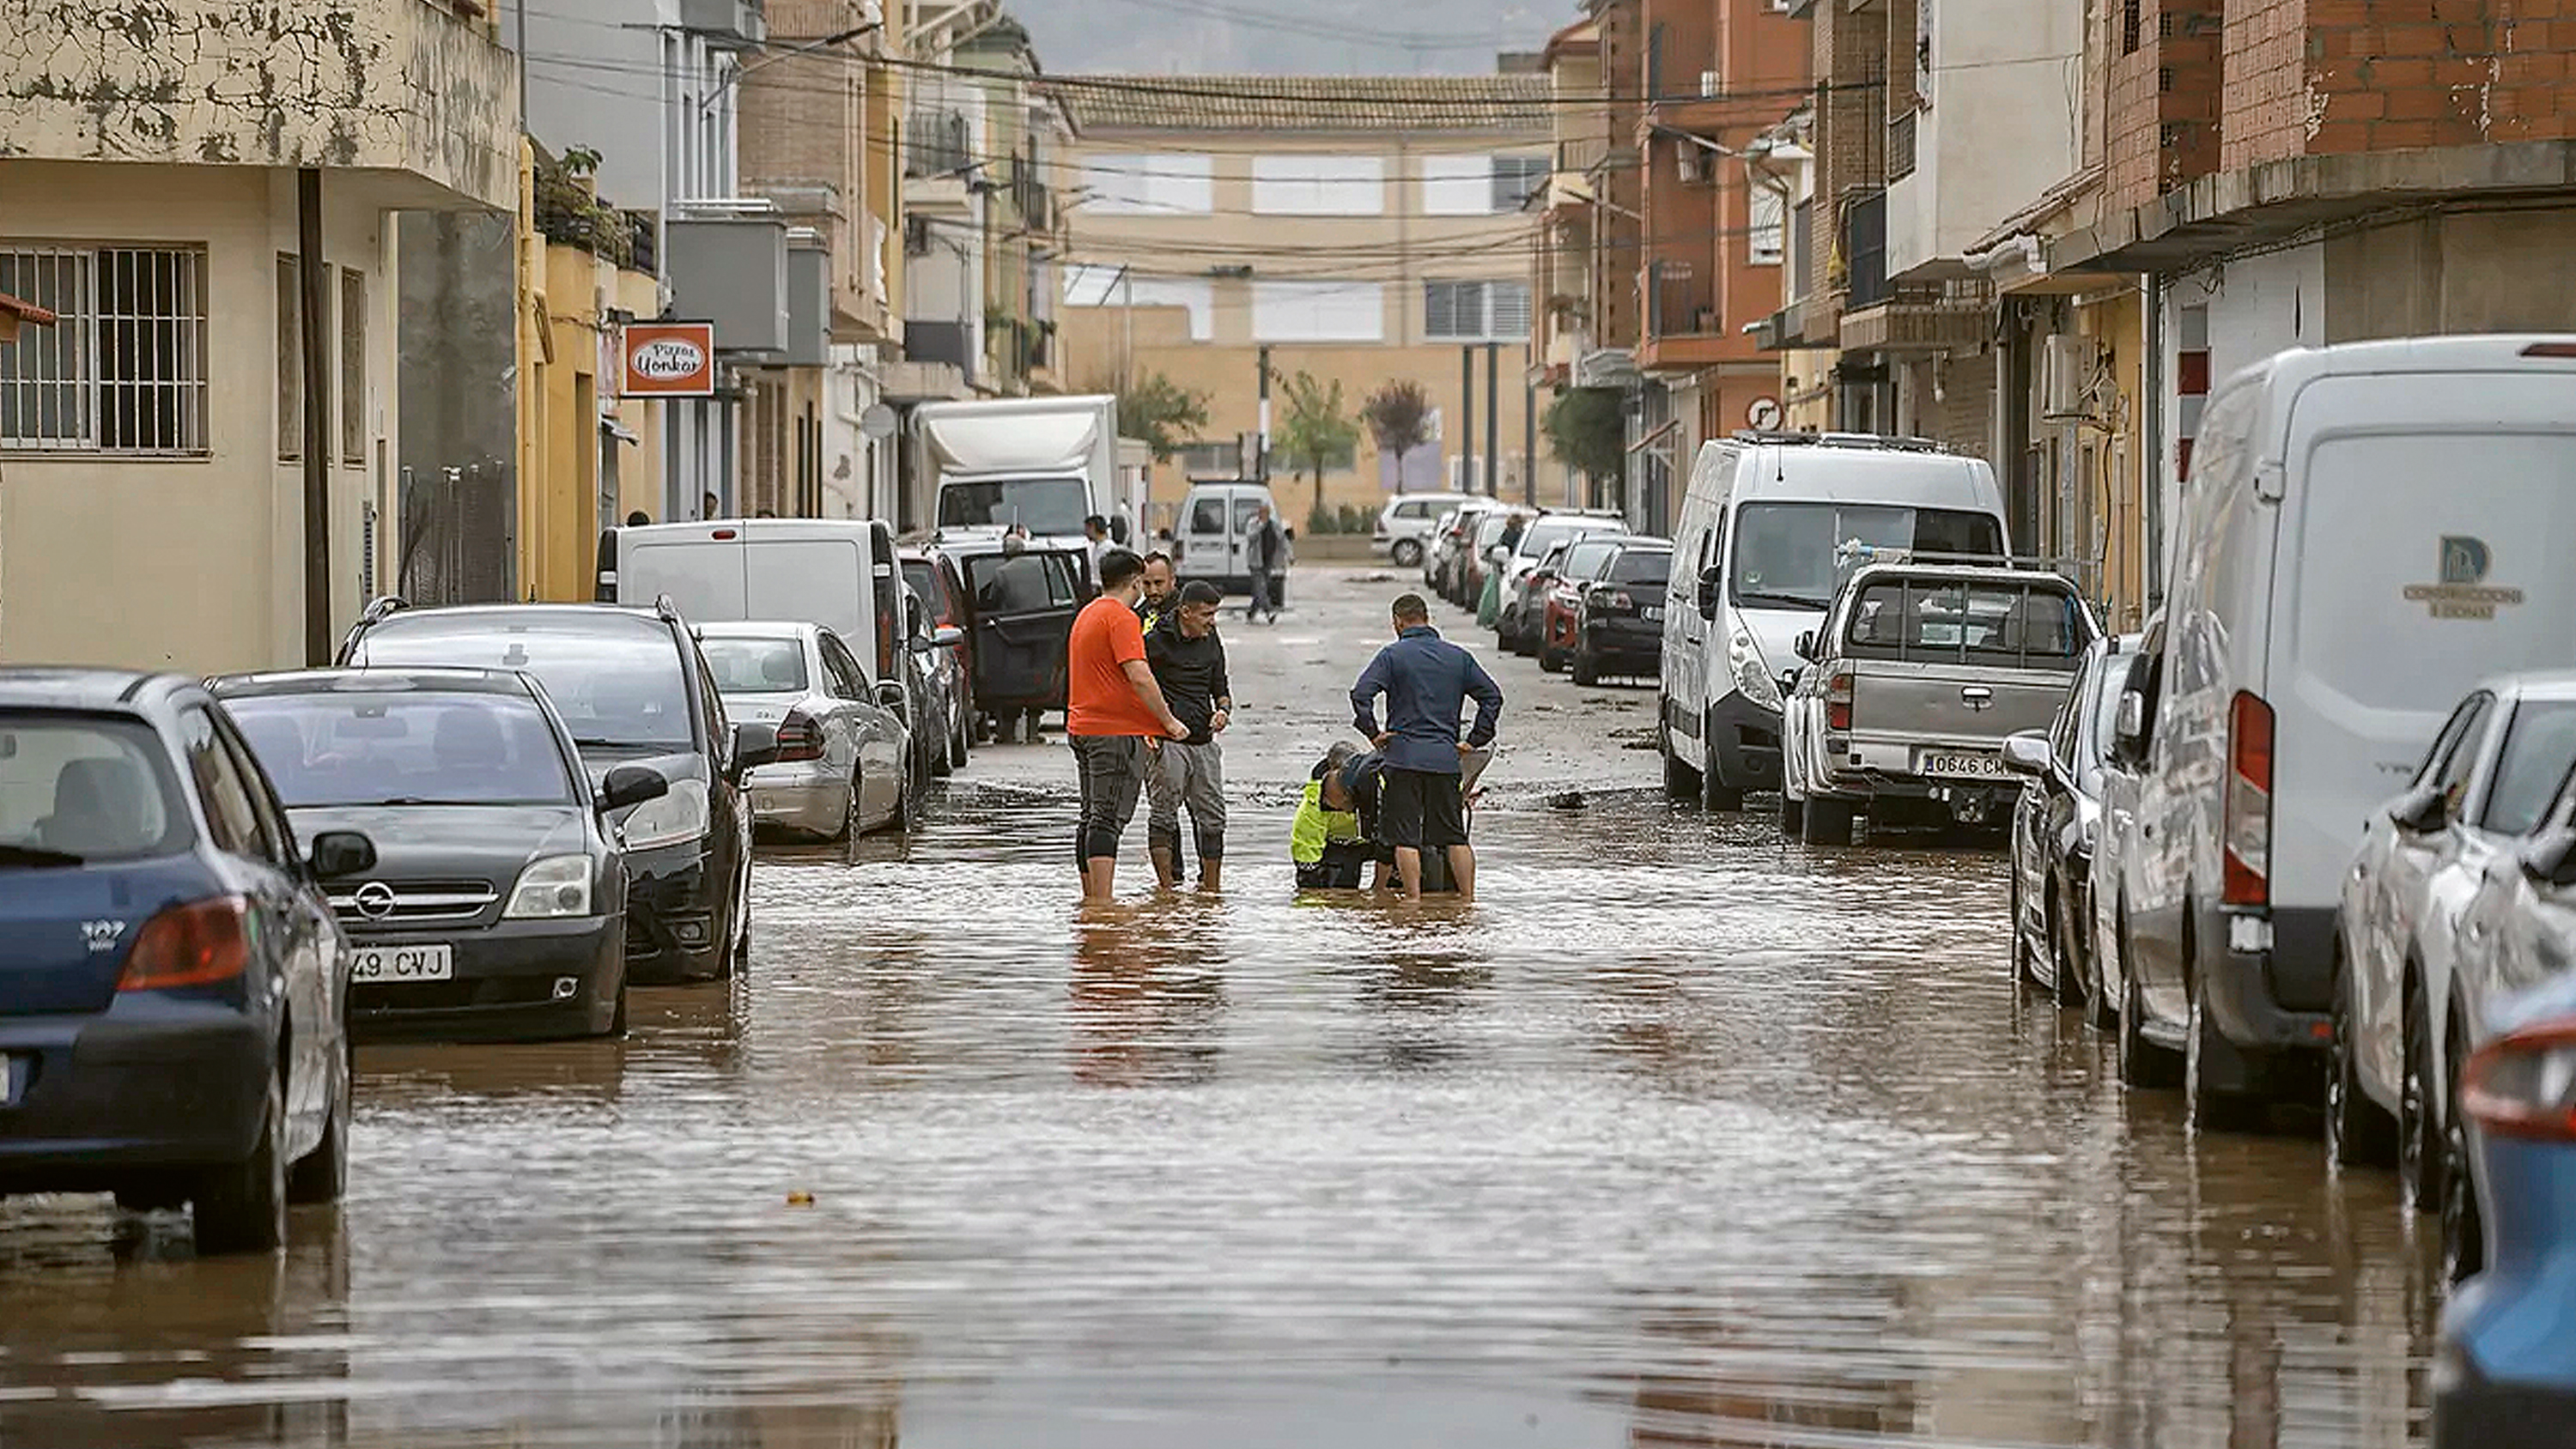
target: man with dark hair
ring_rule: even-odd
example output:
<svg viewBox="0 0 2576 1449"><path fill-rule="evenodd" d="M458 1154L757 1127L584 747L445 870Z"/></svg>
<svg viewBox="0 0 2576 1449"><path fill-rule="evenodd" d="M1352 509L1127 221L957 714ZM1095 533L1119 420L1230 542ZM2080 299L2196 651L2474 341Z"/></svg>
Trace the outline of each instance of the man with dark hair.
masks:
<svg viewBox="0 0 2576 1449"><path fill-rule="evenodd" d="M1287 544L1268 504L1260 504L1253 509L1245 542L1245 561L1250 580L1250 601L1247 607L1246 622L1256 622L1266 612L1274 624L1279 616L1274 578L1284 564Z"/></svg>
<svg viewBox="0 0 2576 1449"><path fill-rule="evenodd" d="M1393 849L1399 882L1407 899L1420 899L1423 850L1442 850L1461 900L1474 899L1474 859L1465 828L1461 787L1465 757L1488 746L1495 735L1503 699L1500 689L1467 651L1442 639L1430 625L1427 603L1410 592L1396 599L1391 614L1396 639L1375 656L1351 691L1355 725L1382 752L1385 763L1380 809L1380 832ZM1460 739L1461 714L1469 696L1478 704L1472 728ZM1377 699L1385 696L1388 716L1382 729L1377 718Z"/></svg>
<svg viewBox="0 0 2576 1449"><path fill-rule="evenodd" d="M1226 728L1233 705L1223 643L1214 627L1223 594L1212 584L1200 579L1182 587L1177 602L1144 637L1149 666L1170 710L1190 731L1186 738L1162 742L1148 773L1149 849L1159 883L1168 888L1181 884L1180 813L1186 805L1200 865L1199 884L1204 891L1219 889L1226 816L1220 748L1216 736Z"/></svg>
<svg viewBox="0 0 2576 1449"><path fill-rule="evenodd" d="M1095 578L1099 577L1101 565L1105 551L1113 546L1108 521L1105 516L1095 514L1086 517L1083 524L1086 548Z"/></svg>
<svg viewBox="0 0 2576 1449"><path fill-rule="evenodd" d="M1136 608L1142 627L1149 637L1170 607L1175 584L1175 574L1171 556L1160 549L1144 554L1143 592Z"/></svg>
<svg viewBox="0 0 2576 1449"><path fill-rule="evenodd" d="M1142 630L1133 608L1142 590L1142 561L1127 549L1112 547L1101 556L1100 573L1103 592L1078 614L1068 643L1067 732L1077 763L1080 806L1075 853L1087 901L1107 901L1112 897L1118 843L1137 806L1151 755L1161 738L1185 739L1191 731L1174 716L1147 662Z"/></svg>

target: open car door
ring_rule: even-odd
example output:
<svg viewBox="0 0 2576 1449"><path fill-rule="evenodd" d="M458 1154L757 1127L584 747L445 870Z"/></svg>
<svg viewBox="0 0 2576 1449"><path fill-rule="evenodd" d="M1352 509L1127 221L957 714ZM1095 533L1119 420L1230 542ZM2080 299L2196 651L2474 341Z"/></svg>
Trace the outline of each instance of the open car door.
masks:
<svg viewBox="0 0 2576 1449"><path fill-rule="evenodd" d="M977 707L992 720L1000 738L1012 739L1024 717L1033 728L1040 713L1065 707L1068 645L1073 622L1083 603L1084 555L1070 550L1030 548L1015 554L978 554L963 559L966 592L973 612L973 686Z"/></svg>

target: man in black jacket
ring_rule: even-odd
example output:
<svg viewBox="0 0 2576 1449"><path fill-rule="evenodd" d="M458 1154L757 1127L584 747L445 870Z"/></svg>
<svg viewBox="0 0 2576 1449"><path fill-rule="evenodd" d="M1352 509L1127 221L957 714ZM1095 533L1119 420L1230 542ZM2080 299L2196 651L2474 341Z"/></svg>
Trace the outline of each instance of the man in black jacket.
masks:
<svg viewBox="0 0 2576 1449"><path fill-rule="evenodd" d="M1267 504L1256 506L1251 518L1245 548L1251 595L1246 614L1247 622L1257 621L1265 612L1274 623L1278 617L1276 578L1284 562L1286 539Z"/></svg>
<svg viewBox="0 0 2576 1449"><path fill-rule="evenodd" d="M1227 725L1233 704L1223 643L1214 626L1223 594L1212 584L1202 580L1185 584L1145 639L1147 663L1172 712L1190 732L1185 739L1165 740L1148 769L1149 849L1160 883L1168 888L1181 884L1180 813L1187 807L1199 860L1201 889L1214 890L1219 886L1224 845L1225 813L1221 753L1216 737Z"/></svg>

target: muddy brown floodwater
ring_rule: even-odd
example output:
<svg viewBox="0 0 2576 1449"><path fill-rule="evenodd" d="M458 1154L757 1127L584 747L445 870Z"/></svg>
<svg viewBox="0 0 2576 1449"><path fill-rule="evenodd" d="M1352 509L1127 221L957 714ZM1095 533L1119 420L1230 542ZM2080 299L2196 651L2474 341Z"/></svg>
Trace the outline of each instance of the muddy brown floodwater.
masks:
<svg viewBox="0 0 2576 1449"><path fill-rule="evenodd" d="M1998 855L1978 849L1805 850L1757 818L1707 818L1654 792L1650 688L1579 690L1514 659L1496 669L1512 701L1480 834L1484 898L1471 910L1293 898L1283 854L1296 783L1344 716L1341 689L1379 637L1392 576L1302 572L1283 625L1227 625L1245 711L1232 741L1233 864L1223 899L1153 900L1131 849L1127 904L1085 915L1072 903L1070 761L1058 743L982 750L914 840L763 857L752 970L733 986L640 993L621 1043L365 1049L348 1202L298 1219L296 1246L276 1261L194 1261L176 1220L122 1220L91 1199L0 1203L0 1445L498 1446L1058 1446L1781 1445L2401 1446L2421 1437L2430 1277L2382 1176L2326 1177L2312 1136L2189 1137L2172 1096L2123 1094L2102 1040L2007 979Z"/></svg>

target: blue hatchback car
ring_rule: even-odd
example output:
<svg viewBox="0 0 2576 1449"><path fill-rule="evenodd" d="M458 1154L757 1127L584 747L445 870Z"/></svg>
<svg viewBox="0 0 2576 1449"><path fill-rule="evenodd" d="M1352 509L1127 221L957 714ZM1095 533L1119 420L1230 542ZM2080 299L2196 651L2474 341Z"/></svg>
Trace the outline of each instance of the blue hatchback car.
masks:
<svg viewBox="0 0 2576 1449"><path fill-rule="evenodd" d="M2560 975L2498 1004L2488 1017L2493 1033L2462 1071L2457 1107L2474 1127L2473 1167L2485 1206L2486 1267L2458 1288L2443 1316L2433 1381L2435 1444L2500 1449L2576 1445L2576 974Z"/></svg>
<svg viewBox="0 0 2576 1449"><path fill-rule="evenodd" d="M266 777L225 712L195 680L105 670L0 669L0 1099L0 1195L105 1191L133 1210L192 1207L200 1252L267 1251L284 1241L287 1203L336 1201L343 1190L350 1091L344 941L321 881L370 869L375 847L360 833L319 834L302 854Z"/></svg>

